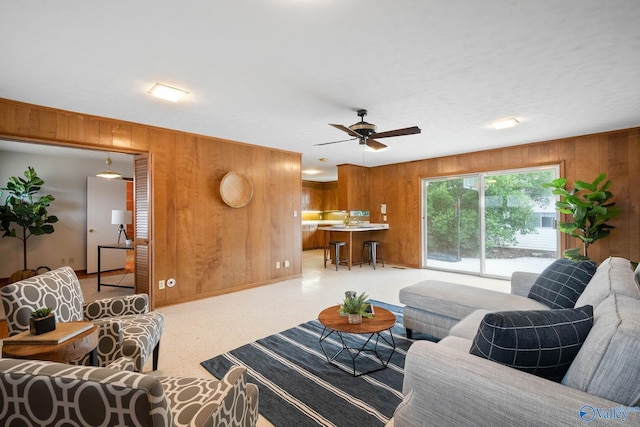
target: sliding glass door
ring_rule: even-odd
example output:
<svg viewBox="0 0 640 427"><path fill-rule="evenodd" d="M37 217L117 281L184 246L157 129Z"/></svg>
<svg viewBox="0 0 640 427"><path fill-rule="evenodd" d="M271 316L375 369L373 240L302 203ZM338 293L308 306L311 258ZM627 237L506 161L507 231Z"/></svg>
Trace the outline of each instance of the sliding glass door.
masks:
<svg viewBox="0 0 640 427"><path fill-rule="evenodd" d="M484 173L471 175L423 180L424 240L423 266L432 268L508 278L514 270L540 272L558 256L558 233L555 226L556 222L555 198L549 189L542 188L541 184L556 179L558 172L557 166L540 168Z"/></svg>
<svg viewBox="0 0 640 427"><path fill-rule="evenodd" d="M424 239L425 257L424 264L428 267L432 267L477 273L481 273L481 224L479 180L478 176L470 176L428 180L423 181L426 225Z"/></svg>

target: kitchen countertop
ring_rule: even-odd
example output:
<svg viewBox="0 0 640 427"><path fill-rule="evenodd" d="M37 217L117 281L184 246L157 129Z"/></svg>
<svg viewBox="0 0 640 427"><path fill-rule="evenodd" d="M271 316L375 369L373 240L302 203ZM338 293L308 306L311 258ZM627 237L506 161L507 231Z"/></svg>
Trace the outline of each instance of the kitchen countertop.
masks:
<svg viewBox="0 0 640 427"><path fill-rule="evenodd" d="M383 223L378 224L374 223L361 223L363 224L351 225L347 226L343 225L337 225L318 227L318 230L325 231L345 232L346 231L352 232L365 231L370 231L385 230L389 229L389 224Z"/></svg>

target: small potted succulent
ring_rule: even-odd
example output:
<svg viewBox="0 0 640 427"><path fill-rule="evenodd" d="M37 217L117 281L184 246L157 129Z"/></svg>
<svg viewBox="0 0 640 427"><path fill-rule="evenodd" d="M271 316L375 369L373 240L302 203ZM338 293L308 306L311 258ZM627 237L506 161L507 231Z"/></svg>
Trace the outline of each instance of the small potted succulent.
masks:
<svg viewBox="0 0 640 427"><path fill-rule="evenodd" d="M30 324L29 322L30 329L30 333L34 335L38 335L55 330L56 328L56 320L51 308L45 307L46 308L41 308L31 313Z"/></svg>
<svg viewBox="0 0 640 427"><path fill-rule="evenodd" d="M362 323L362 317L372 318L373 316L369 309L370 305L367 301L368 297L364 292L357 296L347 296L345 298L340 306L340 314L347 314L349 324L358 324Z"/></svg>

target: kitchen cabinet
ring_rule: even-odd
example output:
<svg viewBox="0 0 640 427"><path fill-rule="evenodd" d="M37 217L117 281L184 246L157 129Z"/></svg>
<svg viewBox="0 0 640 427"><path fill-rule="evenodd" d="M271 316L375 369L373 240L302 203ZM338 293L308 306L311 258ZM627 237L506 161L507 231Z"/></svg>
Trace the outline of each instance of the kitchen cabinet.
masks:
<svg viewBox="0 0 640 427"><path fill-rule="evenodd" d="M303 250L315 249L323 247L323 233L318 231L318 225L316 224L308 225L306 224L302 226L302 244Z"/></svg>
<svg viewBox="0 0 640 427"><path fill-rule="evenodd" d="M339 209L338 204L338 182L328 182L330 183L325 183L324 187L323 196L323 210L328 211L333 211Z"/></svg>
<svg viewBox="0 0 640 427"><path fill-rule="evenodd" d="M302 211L323 211L323 197L324 199L323 183L319 183L308 181L303 181L302 188L301 205Z"/></svg>
<svg viewBox="0 0 640 427"><path fill-rule="evenodd" d="M339 208L343 210L370 210L369 189L369 169L365 167L347 164L338 166L338 198Z"/></svg>
<svg viewBox="0 0 640 427"><path fill-rule="evenodd" d="M304 188L303 186L301 193L301 210L303 211L307 211L312 209L308 206L310 206L311 198L311 189L309 188Z"/></svg>

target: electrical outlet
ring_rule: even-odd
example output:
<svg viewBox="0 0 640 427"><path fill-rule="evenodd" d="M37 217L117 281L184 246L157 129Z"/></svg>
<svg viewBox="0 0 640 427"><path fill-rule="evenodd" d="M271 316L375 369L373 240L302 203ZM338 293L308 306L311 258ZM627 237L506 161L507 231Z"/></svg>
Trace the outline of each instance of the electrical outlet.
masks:
<svg viewBox="0 0 640 427"><path fill-rule="evenodd" d="M165 280L160 280L159 283L159 288L160 290L164 290L165 288Z"/></svg>
<svg viewBox="0 0 640 427"><path fill-rule="evenodd" d="M65 264L65 258L61 258L60 260L60 264L63 265Z"/></svg>
<svg viewBox="0 0 640 427"><path fill-rule="evenodd" d="M74 262L74 257L69 257L68 260L69 260L69 264L73 264Z"/></svg>
<svg viewBox="0 0 640 427"><path fill-rule="evenodd" d="M276 262L275 264L275 268L278 269L282 268L281 267L281 263L280 262Z"/></svg>
<svg viewBox="0 0 640 427"><path fill-rule="evenodd" d="M284 267L287 268L291 265L290 264L289 260L285 260L284 263Z"/></svg>

